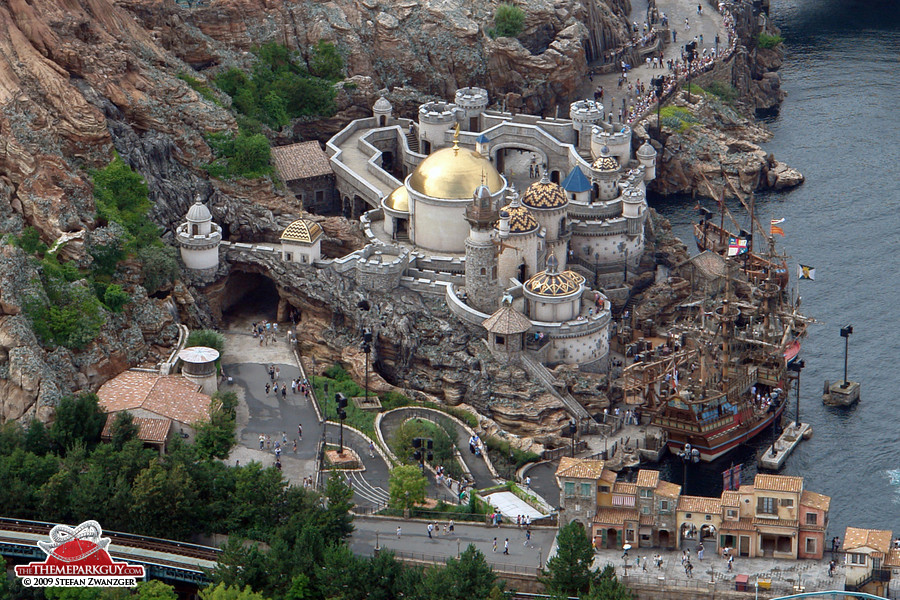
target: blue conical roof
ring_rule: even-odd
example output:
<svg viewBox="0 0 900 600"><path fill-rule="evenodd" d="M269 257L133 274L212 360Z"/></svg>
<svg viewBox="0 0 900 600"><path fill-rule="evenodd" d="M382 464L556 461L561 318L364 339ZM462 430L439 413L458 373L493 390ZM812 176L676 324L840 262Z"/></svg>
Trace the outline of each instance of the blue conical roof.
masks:
<svg viewBox="0 0 900 600"><path fill-rule="evenodd" d="M572 193L576 193L588 191L591 189L591 183L578 166L576 165L566 177L561 184L561 187L567 191Z"/></svg>

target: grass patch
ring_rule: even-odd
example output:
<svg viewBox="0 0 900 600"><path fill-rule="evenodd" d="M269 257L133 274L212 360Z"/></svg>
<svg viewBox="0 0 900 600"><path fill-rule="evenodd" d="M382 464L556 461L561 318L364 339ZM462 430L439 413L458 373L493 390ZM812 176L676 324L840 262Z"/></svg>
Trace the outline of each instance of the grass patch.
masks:
<svg viewBox="0 0 900 600"><path fill-rule="evenodd" d="M727 104L731 105L737 100L738 94L736 89L730 84L718 81L714 81L706 86L705 91L721 100Z"/></svg>
<svg viewBox="0 0 900 600"><path fill-rule="evenodd" d="M771 49L783 43L784 39L781 35L771 35L764 33L759 33L756 39L758 48Z"/></svg>
<svg viewBox="0 0 900 600"><path fill-rule="evenodd" d="M194 77L182 72L177 75L178 78L185 82L202 97L208 101L220 106L221 104L212 88L205 83Z"/></svg>
<svg viewBox="0 0 900 600"><path fill-rule="evenodd" d="M434 466L441 465L445 467L449 475L455 479L459 479L462 474L462 469L455 457L454 450L456 446L454 442L455 432L449 431L442 426L424 419L414 419L404 423L388 442L395 455L402 461L408 464L414 464L418 462L414 457L415 449L412 442L416 438L432 439L433 443L433 449L422 448L421 451L432 453L433 459L428 462Z"/></svg>
<svg viewBox="0 0 900 600"><path fill-rule="evenodd" d="M494 437L489 437L483 440L487 447L489 457L497 470L499 475L512 479L515 475L515 471L522 466L530 462L535 462L541 459L537 453L523 451L512 446L508 441Z"/></svg>
<svg viewBox="0 0 900 600"><path fill-rule="evenodd" d="M664 106L660 112L660 119L662 125L679 133L686 131L699 120L687 108L676 106Z"/></svg>
<svg viewBox="0 0 900 600"><path fill-rule="evenodd" d="M491 38L505 37L516 38L522 33L526 16L523 10L517 6L509 3L502 3L497 6L494 16L494 27L487 30L487 32Z"/></svg>

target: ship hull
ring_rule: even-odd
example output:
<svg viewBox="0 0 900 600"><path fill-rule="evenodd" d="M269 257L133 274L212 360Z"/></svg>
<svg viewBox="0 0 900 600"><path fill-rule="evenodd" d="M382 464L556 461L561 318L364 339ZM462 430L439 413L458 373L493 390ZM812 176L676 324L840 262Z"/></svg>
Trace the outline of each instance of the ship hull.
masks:
<svg viewBox="0 0 900 600"><path fill-rule="evenodd" d="M782 401L773 413L769 413L765 418L761 419L750 428L734 436L722 441L711 442L702 436L697 436L695 432L687 433L666 427L669 437L667 445L672 454L676 454L683 449L685 442L683 438L687 437L687 443L700 452L700 459L704 462L712 462L724 456L736 448L741 444L750 441L779 419L785 410L786 401Z"/></svg>

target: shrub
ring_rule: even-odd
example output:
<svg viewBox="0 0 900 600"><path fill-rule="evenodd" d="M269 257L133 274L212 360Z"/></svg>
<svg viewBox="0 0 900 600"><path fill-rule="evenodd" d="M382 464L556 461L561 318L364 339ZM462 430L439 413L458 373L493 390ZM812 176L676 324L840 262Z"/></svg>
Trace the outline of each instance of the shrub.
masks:
<svg viewBox="0 0 900 600"><path fill-rule="evenodd" d="M248 134L242 131L237 137L231 137L227 134L216 133L209 136L208 141L217 159L214 163L206 166L207 170L211 176L219 178L229 178L233 177L254 178L269 175L273 172L270 161L271 153L268 140L261 134Z"/></svg>
<svg viewBox="0 0 900 600"><path fill-rule="evenodd" d="M337 81L343 78L344 61L334 44L320 39L313 48L310 55L309 64L309 70L312 75L328 80Z"/></svg>
<svg viewBox="0 0 900 600"><path fill-rule="evenodd" d="M48 249L47 245L41 241L39 230L31 226L27 226L23 231L21 235L12 237L11 242L16 245L29 254L34 254L43 255Z"/></svg>
<svg viewBox="0 0 900 600"><path fill-rule="evenodd" d="M105 288L102 298L103 304L113 312L119 313L125 305L131 302L131 296L121 288L121 286L117 284L111 284Z"/></svg>
<svg viewBox="0 0 900 600"><path fill-rule="evenodd" d="M785 41L783 37L779 35L771 35L764 33L760 33L757 37L757 47L765 49L772 49Z"/></svg>
<svg viewBox="0 0 900 600"><path fill-rule="evenodd" d="M186 83L203 98L215 104L220 106L221 104L215 95L214 91L205 83L196 78L184 73L180 73L176 76Z"/></svg>
<svg viewBox="0 0 900 600"><path fill-rule="evenodd" d="M664 106L660 112L660 118L662 125L680 133L685 131L698 121L691 111L686 108L677 106Z"/></svg>
<svg viewBox="0 0 900 600"><path fill-rule="evenodd" d="M731 84L718 81L714 81L709 84L705 88L707 92L717 97L726 103L731 104L737 99L737 91Z"/></svg>
<svg viewBox="0 0 900 600"><path fill-rule="evenodd" d="M42 281L45 294L30 296L24 303L24 312L31 322L33 331L44 344L62 346L72 349L80 349L92 341L99 333L105 320L100 304L92 289L84 285L69 285L64 279L50 278Z"/></svg>
<svg viewBox="0 0 900 600"><path fill-rule="evenodd" d="M93 192L99 216L103 221L120 223L133 238L134 246L138 248L157 242L159 238L159 229L147 216L152 204L148 196L149 190L142 176L134 171L116 154L106 168L91 171L94 187Z"/></svg>
<svg viewBox="0 0 900 600"><path fill-rule="evenodd" d="M518 37L522 32L524 28L525 14L523 10L517 6L509 3L501 3L495 11L494 18L494 22L495 26L492 37Z"/></svg>
<svg viewBox="0 0 900 600"><path fill-rule="evenodd" d="M175 280L181 271L176 258L176 250L169 246L148 246L139 250L138 257L140 259L145 288L151 294Z"/></svg>
<svg viewBox="0 0 900 600"><path fill-rule="evenodd" d="M190 332L185 343L185 347L205 346L217 350L221 355L224 351L225 339L223 335L213 330L205 329L195 330Z"/></svg>

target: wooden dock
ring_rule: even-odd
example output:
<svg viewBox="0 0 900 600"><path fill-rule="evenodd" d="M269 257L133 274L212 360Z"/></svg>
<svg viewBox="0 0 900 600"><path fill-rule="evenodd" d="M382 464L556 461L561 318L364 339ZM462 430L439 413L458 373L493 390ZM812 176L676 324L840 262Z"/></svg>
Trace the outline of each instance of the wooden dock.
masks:
<svg viewBox="0 0 900 600"><path fill-rule="evenodd" d="M808 439L812 434L812 427L806 423L800 423L798 428L795 423L791 423L791 425L785 428L783 432L775 443L767 448L763 455L759 459L759 466L766 469L777 470L781 468L788 457L802 439Z"/></svg>

